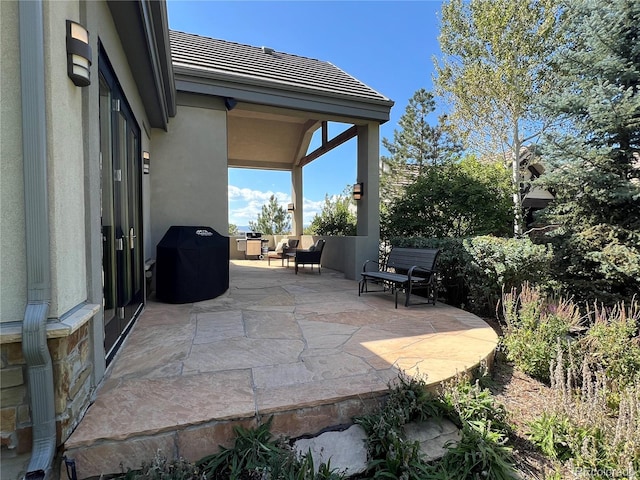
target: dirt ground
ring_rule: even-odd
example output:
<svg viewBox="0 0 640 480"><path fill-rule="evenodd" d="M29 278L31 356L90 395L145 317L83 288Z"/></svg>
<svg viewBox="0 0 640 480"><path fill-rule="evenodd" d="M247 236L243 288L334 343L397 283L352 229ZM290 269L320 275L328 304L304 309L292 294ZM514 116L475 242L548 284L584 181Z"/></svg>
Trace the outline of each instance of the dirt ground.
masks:
<svg viewBox="0 0 640 480"><path fill-rule="evenodd" d="M493 381L490 388L497 401L505 406L508 413L509 421L514 429L512 444L519 468L526 479L545 479L557 472L561 475L562 480L576 478L571 472L544 456L528 439L528 423L540 416L552 404L552 393L550 388L542 383L513 368L502 352L498 351L491 375ZM495 319L485 318L484 320L492 326L498 335L502 335L501 327Z"/></svg>

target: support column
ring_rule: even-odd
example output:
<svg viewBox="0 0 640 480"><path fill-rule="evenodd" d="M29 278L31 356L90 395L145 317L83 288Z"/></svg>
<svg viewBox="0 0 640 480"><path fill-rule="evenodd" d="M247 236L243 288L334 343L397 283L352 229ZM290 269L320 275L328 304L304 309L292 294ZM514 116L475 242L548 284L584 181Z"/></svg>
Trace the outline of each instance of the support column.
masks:
<svg viewBox="0 0 640 480"><path fill-rule="evenodd" d="M363 125L358 125L357 144L357 182L364 184L362 198L356 202L357 206L357 235L355 242L352 259L349 260L350 268L346 266L350 271L345 272L347 278L359 279L362 266L366 260L377 260L379 253L380 222L379 213L379 123L371 122Z"/></svg>
<svg viewBox="0 0 640 480"><path fill-rule="evenodd" d="M295 236L301 236L303 233L303 182L302 167L298 166L294 166L291 172L291 180L292 188L291 192L292 202L294 205L294 211L292 221L292 234Z"/></svg>
<svg viewBox="0 0 640 480"><path fill-rule="evenodd" d="M379 205L379 124L374 122L358 126L357 161L357 182L363 183L363 197L357 202L357 235L373 237L378 241L380 230Z"/></svg>

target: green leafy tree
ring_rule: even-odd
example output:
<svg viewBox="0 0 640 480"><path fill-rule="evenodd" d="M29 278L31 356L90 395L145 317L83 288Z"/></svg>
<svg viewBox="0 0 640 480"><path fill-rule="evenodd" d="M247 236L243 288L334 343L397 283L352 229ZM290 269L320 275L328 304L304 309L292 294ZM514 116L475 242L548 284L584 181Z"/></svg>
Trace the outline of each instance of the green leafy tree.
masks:
<svg viewBox="0 0 640 480"><path fill-rule="evenodd" d="M333 236L352 236L356 235L357 227L357 218L355 212L355 206L349 191L349 187L347 187L342 194L331 197L325 194L325 202L320 214L316 214L307 230L309 234Z"/></svg>
<svg viewBox="0 0 640 480"><path fill-rule="evenodd" d="M460 237L485 234L504 235L509 233L512 219L509 173L503 165L497 163L487 164L479 161L473 157L467 157L460 161L430 168L407 187L405 193L390 205L387 213L383 215L382 223L383 237Z"/></svg>
<svg viewBox="0 0 640 480"><path fill-rule="evenodd" d="M420 89L414 93L399 121L400 129L394 131L393 141L383 138L382 143L390 153L390 157L382 156L382 164L380 194L383 201L388 201L396 197L403 191L404 187L430 166L442 164L448 161L453 153L458 152L460 149L441 120L436 126L432 126L428 120L435 110L435 102L432 94L424 89Z"/></svg>
<svg viewBox="0 0 640 480"><path fill-rule="evenodd" d="M447 0L442 7L442 21L439 39L444 57L436 65L437 76L435 80L438 91L446 96L452 105L450 120L466 141L469 148L483 156L498 155L511 167L514 216L514 235L522 235L521 175L523 146L536 141L547 126L544 117L538 116L535 107L538 99L554 89L553 73L548 60L559 44L556 25L559 17L555 0Z"/></svg>
<svg viewBox="0 0 640 480"><path fill-rule="evenodd" d="M261 212L258 216L256 222L249 221L249 228L253 231L268 235L285 234L290 232L291 227L289 215L285 208L279 205L275 195L271 195L268 204L262 206Z"/></svg>
<svg viewBox="0 0 640 480"><path fill-rule="evenodd" d="M566 47L555 56L553 64L558 73L557 91L544 102L546 114L563 122L565 129L547 138L545 149L553 169L538 180L539 185L555 190L556 198L545 211L545 220L560 227L548 234L556 245L557 274L569 293L580 299L599 300L610 304L619 299L628 299L640 289L640 1L614 0L605 4L589 0L569 0L565 11Z"/></svg>
<svg viewBox="0 0 640 480"><path fill-rule="evenodd" d="M228 228L230 237L231 236L237 236L239 235L239 231L238 226L232 223L229 223L229 228Z"/></svg>

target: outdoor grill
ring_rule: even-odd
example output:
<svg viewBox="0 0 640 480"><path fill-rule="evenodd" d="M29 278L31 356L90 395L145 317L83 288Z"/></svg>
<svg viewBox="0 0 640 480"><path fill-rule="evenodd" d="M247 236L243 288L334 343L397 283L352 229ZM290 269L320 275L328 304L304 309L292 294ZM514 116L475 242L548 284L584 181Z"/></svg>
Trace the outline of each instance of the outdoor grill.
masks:
<svg viewBox="0 0 640 480"><path fill-rule="evenodd" d="M237 243L238 251L243 252L246 260L249 257L263 259L268 249L268 240L262 238L262 233L258 232L245 232L245 239L236 239Z"/></svg>

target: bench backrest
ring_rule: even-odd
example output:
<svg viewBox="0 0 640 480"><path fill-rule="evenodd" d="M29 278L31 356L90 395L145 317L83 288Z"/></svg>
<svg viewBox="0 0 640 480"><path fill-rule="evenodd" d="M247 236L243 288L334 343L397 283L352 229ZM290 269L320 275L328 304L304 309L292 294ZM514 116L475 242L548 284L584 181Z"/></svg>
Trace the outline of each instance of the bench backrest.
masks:
<svg viewBox="0 0 640 480"><path fill-rule="evenodd" d="M434 270L437 258L440 251L439 249L411 248L405 248L393 247L389 255L386 266L387 270L393 269L398 273L405 273L413 266L417 265L428 270Z"/></svg>

